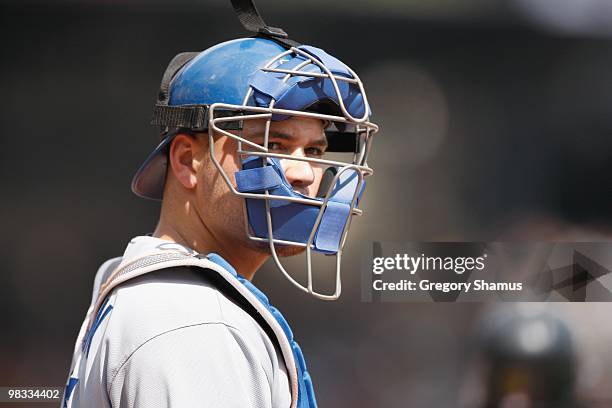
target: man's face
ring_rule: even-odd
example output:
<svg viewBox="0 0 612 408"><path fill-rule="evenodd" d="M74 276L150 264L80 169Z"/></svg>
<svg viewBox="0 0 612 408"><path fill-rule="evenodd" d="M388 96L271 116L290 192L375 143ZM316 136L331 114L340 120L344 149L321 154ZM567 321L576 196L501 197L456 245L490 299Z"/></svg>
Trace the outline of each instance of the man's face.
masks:
<svg viewBox="0 0 612 408"><path fill-rule="evenodd" d="M198 175L197 205L202 217L213 234L260 251L269 252L269 244L249 240L246 234L243 198L237 196L232 193L210 158L208 149L204 149L206 154ZM298 158L320 158L324 155L327 145L324 129L324 122L318 119L294 117L283 121L271 122L268 141L269 152L288 155ZM282 159L280 161L286 178L296 192L313 198L317 195L323 174L326 166L298 160ZM213 154L235 186L235 172L241 170L237 151L238 141L225 136L215 138ZM245 139L264 146L266 120L246 120L242 132L235 132ZM282 256L288 256L304 251L299 247L277 247L277 253ZM255 150L243 143L243 150Z"/></svg>

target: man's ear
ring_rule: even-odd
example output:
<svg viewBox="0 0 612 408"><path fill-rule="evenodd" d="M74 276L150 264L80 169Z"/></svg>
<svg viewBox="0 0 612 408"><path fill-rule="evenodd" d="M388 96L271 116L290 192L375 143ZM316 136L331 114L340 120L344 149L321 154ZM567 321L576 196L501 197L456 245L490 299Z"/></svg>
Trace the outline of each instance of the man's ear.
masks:
<svg viewBox="0 0 612 408"><path fill-rule="evenodd" d="M175 178L187 189L194 189L197 184L197 179L198 153L200 149L195 138L185 134L178 134L171 143L168 158L171 170Z"/></svg>

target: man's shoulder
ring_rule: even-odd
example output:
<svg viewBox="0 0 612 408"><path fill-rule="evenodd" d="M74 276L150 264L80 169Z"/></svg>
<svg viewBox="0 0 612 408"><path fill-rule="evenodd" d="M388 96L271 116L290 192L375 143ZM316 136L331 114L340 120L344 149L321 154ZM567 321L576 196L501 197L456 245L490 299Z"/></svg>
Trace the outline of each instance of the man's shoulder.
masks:
<svg viewBox="0 0 612 408"><path fill-rule="evenodd" d="M273 344L258 323L244 310L223 293L208 275L217 272L191 267L176 267L151 272L122 284L114 290L110 297L112 308L108 324L101 340L107 356L111 378L115 375L118 369L135 353L146 344L152 341L159 343L161 337L181 338L183 336L208 336L207 343L234 338L253 350L256 355L262 356L267 355L266 359L277 359ZM209 353L215 351L210 348L202 351ZM225 343L218 346L225 347Z"/></svg>
<svg viewBox="0 0 612 408"><path fill-rule="evenodd" d="M200 324L222 324L240 331L251 330L254 323L253 319L223 293L215 283L216 271L190 267L174 267L151 272L126 282L115 289L113 295L113 311L109 329L128 336L135 337L132 341L139 342L146 338L179 328Z"/></svg>

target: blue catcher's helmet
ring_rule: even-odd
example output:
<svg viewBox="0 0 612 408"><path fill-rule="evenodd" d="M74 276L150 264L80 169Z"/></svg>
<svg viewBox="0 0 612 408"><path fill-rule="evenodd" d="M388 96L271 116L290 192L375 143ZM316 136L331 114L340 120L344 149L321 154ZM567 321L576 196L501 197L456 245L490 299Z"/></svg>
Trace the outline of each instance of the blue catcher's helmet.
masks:
<svg viewBox="0 0 612 408"><path fill-rule="evenodd" d="M139 197L162 199L167 163L167 148L178 131L186 129L197 132L208 132L210 138L220 134L237 140L242 169L235 174L235 185L214 157L214 143L210 143L210 156L232 192L245 199L245 209L248 219L247 234L251 240L268 242L275 262L288 279L302 290L324 299L336 299L340 293L340 258L351 216L362 213L356 207L364 189L364 177L373 173L366 163L372 136L377 130L377 126L369 122L370 110L362 82L353 70L321 49L309 46L287 46L271 39L254 37L234 40L216 45L198 54L190 53L179 54L171 63L164 76L152 123L161 126L163 140L137 172L132 183L132 189ZM292 156L269 152L267 144L257 145L243 138L240 133L242 121L254 119L280 121L291 117L312 117L321 119L330 124L327 129L328 151L352 153L351 163L308 157L296 159ZM281 163L283 159L306 161L328 166L317 198L306 196L294 190L285 177ZM336 289L332 295L318 294L312 286L311 251L338 256L336 271ZM305 287L288 274L276 254L276 244L297 246L306 248L308 267L308 283Z"/></svg>

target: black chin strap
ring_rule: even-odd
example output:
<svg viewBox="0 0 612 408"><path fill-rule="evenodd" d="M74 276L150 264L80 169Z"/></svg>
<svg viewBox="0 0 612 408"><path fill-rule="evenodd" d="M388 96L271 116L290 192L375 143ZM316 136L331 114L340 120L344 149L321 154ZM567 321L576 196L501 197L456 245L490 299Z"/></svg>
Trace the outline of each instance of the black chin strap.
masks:
<svg viewBox="0 0 612 408"><path fill-rule="evenodd" d="M280 44L286 48L296 47L302 44L288 38L288 34L281 28L269 26L265 22L256 7L253 0L230 0L239 20L245 29L256 34L258 36L270 39Z"/></svg>

